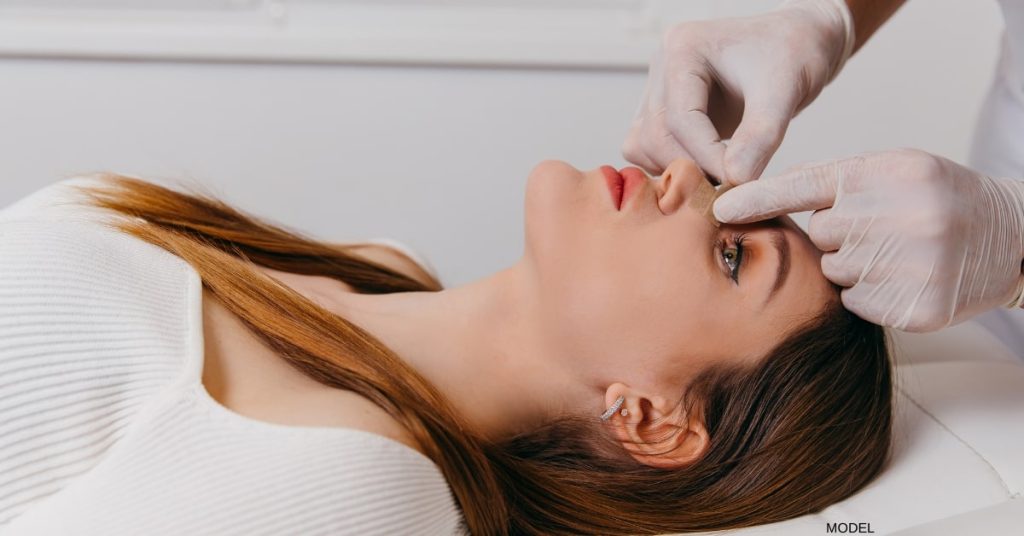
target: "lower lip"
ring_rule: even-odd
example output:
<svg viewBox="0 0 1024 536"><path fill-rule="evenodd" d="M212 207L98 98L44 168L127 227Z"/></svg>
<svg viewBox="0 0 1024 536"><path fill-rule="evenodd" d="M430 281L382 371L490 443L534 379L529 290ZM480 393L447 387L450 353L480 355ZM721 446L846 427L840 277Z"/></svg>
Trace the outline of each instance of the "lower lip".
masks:
<svg viewBox="0 0 1024 536"><path fill-rule="evenodd" d="M623 188L620 203L619 202L620 209L626 203L632 193L640 189L641 186L648 181L648 177L643 171L636 167L631 166L620 169L619 173L623 179Z"/></svg>
<svg viewBox="0 0 1024 536"><path fill-rule="evenodd" d="M613 204L618 211L621 207L624 197L626 180L623 176L611 166L605 165L600 168L612 197Z"/></svg>

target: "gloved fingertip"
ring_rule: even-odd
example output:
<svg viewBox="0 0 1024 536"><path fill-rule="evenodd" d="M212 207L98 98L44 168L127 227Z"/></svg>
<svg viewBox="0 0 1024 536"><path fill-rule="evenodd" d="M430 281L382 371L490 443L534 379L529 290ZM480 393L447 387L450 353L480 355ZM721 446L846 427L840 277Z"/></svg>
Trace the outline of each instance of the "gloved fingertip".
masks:
<svg viewBox="0 0 1024 536"><path fill-rule="evenodd" d="M735 223L744 216L739 204L735 201L735 196L730 195L731 191L723 194L715 200L712 206L712 211L716 220L722 223Z"/></svg>
<svg viewBox="0 0 1024 536"><path fill-rule="evenodd" d="M704 172L709 175L721 185L731 184L730 183L724 167L724 150L718 153L718 158L701 166Z"/></svg>
<svg viewBox="0 0 1024 536"><path fill-rule="evenodd" d="M725 153L723 165L726 181L734 185L745 183L755 179L757 174L759 174L761 157L754 151L747 149L743 144L734 144L729 146Z"/></svg>
<svg viewBox="0 0 1024 536"><path fill-rule="evenodd" d="M687 151L674 155L676 158L681 157L692 159L699 167L704 174L715 184L723 184L727 182L724 170L724 162L725 146L720 142L712 142L705 150L691 152Z"/></svg>

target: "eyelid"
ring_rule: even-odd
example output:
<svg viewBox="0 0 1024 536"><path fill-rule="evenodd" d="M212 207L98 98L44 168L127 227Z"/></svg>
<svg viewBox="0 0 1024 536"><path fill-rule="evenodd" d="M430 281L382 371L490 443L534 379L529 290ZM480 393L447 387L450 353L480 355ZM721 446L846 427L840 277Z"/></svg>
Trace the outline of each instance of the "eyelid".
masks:
<svg viewBox="0 0 1024 536"><path fill-rule="evenodd" d="M738 274L742 271L746 271L746 266L749 262L749 258L752 252L750 246L747 235L746 233L737 233L733 235L733 241L738 251L740 256L736 271L738 280Z"/></svg>
<svg viewBox="0 0 1024 536"><path fill-rule="evenodd" d="M730 268L726 263L724 257L724 251L730 247L731 235L723 233L718 236L715 240L715 246L713 249L713 254L715 258L715 263L719 268L725 277L731 282L735 283L732 278L732 272Z"/></svg>
<svg viewBox="0 0 1024 536"><path fill-rule="evenodd" d="M716 240L716 244L714 251L716 262L726 277L735 284L738 284L739 275L744 269L748 261L748 257L751 253L747 245L747 234L738 232L726 232L719 235ZM739 262L736 267L737 278L733 280L732 270L725 262L723 255L725 250L732 246L737 249L739 253Z"/></svg>

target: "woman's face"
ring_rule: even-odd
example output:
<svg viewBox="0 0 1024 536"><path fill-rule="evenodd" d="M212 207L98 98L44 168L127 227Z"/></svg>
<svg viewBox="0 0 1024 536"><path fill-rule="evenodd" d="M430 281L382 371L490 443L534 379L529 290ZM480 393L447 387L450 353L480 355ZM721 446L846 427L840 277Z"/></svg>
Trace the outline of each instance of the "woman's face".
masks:
<svg viewBox="0 0 1024 536"><path fill-rule="evenodd" d="M705 179L696 165L685 165L668 180L629 179L619 208L603 169L581 171L561 161L544 161L532 170L526 190L526 263L537 287L545 346L578 367L606 377L607 381L626 381L652 388L673 388L713 363L750 363L766 354L802 323L823 309L838 294L820 272L820 253L788 217L751 225L716 227L691 205L695 188ZM635 168L622 171L624 176L641 172Z"/></svg>

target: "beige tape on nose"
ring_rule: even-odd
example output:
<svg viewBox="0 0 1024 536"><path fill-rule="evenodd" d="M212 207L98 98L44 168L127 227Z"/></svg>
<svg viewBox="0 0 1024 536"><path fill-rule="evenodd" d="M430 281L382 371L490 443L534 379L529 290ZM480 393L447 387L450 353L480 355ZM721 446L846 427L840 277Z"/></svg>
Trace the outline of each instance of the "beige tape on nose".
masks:
<svg viewBox="0 0 1024 536"><path fill-rule="evenodd" d="M689 203L693 208L699 212L715 226L719 228L720 224L715 218L713 212L713 207L714 201L732 186L721 186L716 188L705 176L698 184L696 189L692 192ZM670 177L678 171L681 172L680 166L691 167L690 162L683 160L676 160L668 166L662 176L663 180Z"/></svg>

